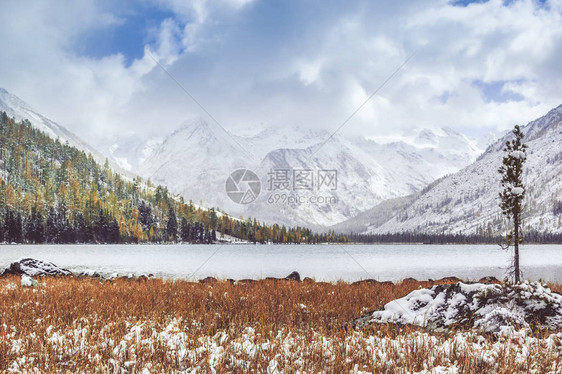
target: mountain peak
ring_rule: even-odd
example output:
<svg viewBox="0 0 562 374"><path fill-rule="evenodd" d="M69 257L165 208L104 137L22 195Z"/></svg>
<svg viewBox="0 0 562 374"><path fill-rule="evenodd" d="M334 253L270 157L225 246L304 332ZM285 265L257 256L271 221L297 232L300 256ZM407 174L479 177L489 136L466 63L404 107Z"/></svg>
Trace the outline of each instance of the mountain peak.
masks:
<svg viewBox="0 0 562 374"><path fill-rule="evenodd" d="M184 121L180 126L175 132L176 133L187 132L192 133L195 131L203 131L208 133L212 133L218 136L223 136L220 134L231 134L220 125L213 121L209 121L202 117L194 117L194 118Z"/></svg>
<svg viewBox="0 0 562 374"><path fill-rule="evenodd" d="M35 112L33 108L28 104L17 96L3 88L0 88L0 110L6 111L9 115L14 117L18 120L26 119L24 115L23 117L21 111L28 113L31 112ZM31 121L31 118L26 118ZM41 130L45 131L44 129Z"/></svg>
<svg viewBox="0 0 562 374"><path fill-rule="evenodd" d="M93 147L65 128L57 123L51 120L35 110L27 103L15 95L5 89L0 87L0 111L6 112L8 116L15 118L16 121L28 120L33 127L43 132L52 138L60 140L63 143L67 143L87 153L92 154L95 160L100 163L104 162L106 158ZM116 165L113 165L115 169L126 174L126 172Z"/></svg>

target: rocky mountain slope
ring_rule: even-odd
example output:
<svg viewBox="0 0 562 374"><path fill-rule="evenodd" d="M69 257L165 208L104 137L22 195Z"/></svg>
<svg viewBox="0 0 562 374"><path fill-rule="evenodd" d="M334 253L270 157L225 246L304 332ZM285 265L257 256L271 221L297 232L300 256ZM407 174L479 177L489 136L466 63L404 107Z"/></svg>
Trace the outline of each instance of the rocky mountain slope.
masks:
<svg viewBox="0 0 562 374"><path fill-rule="evenodd" d="M508 133L489 147L477 161L458 172L436 181L414 197L412 202L394 214L392 218L383 223L372 221L364 232L373 233L402 232L407 231L439 233L445 232L450 233L499 233L505 228L505 221L501 216L499 206L500 177L497 171L503 156L503 147L512 134ZM528 230L536 230L542 232L562 232L562 129L562 104L540 118L521 128L525 135L524 141L528 146L524 177L526 188L526 197L524 205L523 226Z"/></svg>
<svg viewBox="0 0 562 374"><path fill-rule="evenodd" d="M28 120L31 124L34 127L50 136L51 138L59 140L63 144L67 144L78 149L83 151L87 154L91 154L98 163L102 164L106 161L106 156L84 141L61 125L47 118L35 110L28 104L15 95L0 87L0 112L5 112L8 116L13 118L17 121ZM112 167L125 176L132 176L128 170L122 167L111 159L109 159Z"/></svg>

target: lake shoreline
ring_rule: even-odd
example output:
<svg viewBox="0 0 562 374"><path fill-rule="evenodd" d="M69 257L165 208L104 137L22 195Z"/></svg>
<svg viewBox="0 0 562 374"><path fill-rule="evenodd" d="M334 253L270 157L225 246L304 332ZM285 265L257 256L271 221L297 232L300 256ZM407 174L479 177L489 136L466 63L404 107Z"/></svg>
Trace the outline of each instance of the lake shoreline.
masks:
<svg viewBox="0 0 562 374"><path fill-rule="evenodd" d="M257 279L270 277L283 278L295 270L303 277L332 282L342 281L351 282L367 279L395 282L405 278L426 279L437 279L453 276L463 279L476 280L488 276L504 279L511 255L494 245L278 245L157 245L26 245L4 246L0 252L0 269L7 268L12 263L25 258L32 258L52 263L76 273L93 272L106 276L136 276L153 274L156 278L197 280L209 277L220 279ZM562 282L562 245L524 245L521 251L521 265L526 279Z"/></svg>

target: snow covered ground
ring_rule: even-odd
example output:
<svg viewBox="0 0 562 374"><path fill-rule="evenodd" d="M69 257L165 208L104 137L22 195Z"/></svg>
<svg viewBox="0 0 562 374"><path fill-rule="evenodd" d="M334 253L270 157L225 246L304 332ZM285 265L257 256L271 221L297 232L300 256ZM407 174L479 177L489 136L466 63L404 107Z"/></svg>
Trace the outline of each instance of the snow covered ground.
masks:
<svg viewBox="0 0 562 374"><path fill-rule="evenodd" d="M44 283L30 287L25 277L0 278L0 371L10 373L66 372L81 373L99 372L124 373L363 373L559 373L562 369L562 333L558 331L537 333L525 328L504 329L497 336L465 328L445 333L427 332L416 326L377 324L367 329L351 329L346 319L368 305L375 308L416 288L416 281L407 285L331 284L284 282L265 282L234 286L227 282L208 283L164 282L157 280L119 280L104 282L86 278L43 278Z"/></svg>
<svg viewBox="0 0 562 374"><path fill-rule="evenodd" d="M257 372L269 373L310 372L337 367L351 367L346 372L355 373L392 372L411 373L453 373L470 372L491 373L510 364L514 372L543 373L559 373L562 368L560 360L562 333L551 334L543 338L529 336L527 330L521 330L493 341L473 332L463 332L448 336L434 335L417 331L408 332L394 337L357 331L338 338L330 337L314 332L310 335L297 335L287 331L259 332L249 326L240 334L233 335L223 331L196 339L190 335L190 322L173 318L167 324L159 325L151 321L139 321L131 324L117 340L110 333L115 327L111 322L100 328L98 339L91 340L91 321L80 321L75 329L64 331L48 326L41 337L34 333L25 339L9 340L8 373L35 373L37 358L29 353L29 347L36 341L45 342L45 350L68 361L67 367L71 367L81 360L90 363L88 367L100 369L104 372L123 373L133 373L172 372L176 373ZM157 361L149 360L155 350L165 352ZM10 326L2 325L0 331L10 338ZM98 352L110 351L111 359L105 359ZM553 360L544 362L549 356Z"/></svg>

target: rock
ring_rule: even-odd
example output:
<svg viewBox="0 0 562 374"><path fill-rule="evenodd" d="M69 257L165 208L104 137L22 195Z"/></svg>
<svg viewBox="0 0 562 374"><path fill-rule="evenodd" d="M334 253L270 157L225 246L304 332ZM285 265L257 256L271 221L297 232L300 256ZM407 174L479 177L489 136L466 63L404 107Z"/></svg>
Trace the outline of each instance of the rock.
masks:
<svg viewBox="0 0 562 374"><path fill-rule="evenodd" d="M294 271L286 277L283 279L287 280L291 280L299 282L301 281L300 274L298 272Z"/></svg>
<svg viewBox="0 0 562 374"><path fill-rule="evenodd" d="M416 283L419 281L414 278L406 278L402 280L402 283Z"/></svg>
<svg viewBox="0 0 562 374"><path fill-rule="evenodd" d="M209 277L211 276L207 277L203 279L199 280L199 283L213 283L217 282L217 279L213 277Z"/></svg>
<svg viewBox="0 0 562 374"><path fill-rule="evenodd" d="M86 277L98 279L102 279L103 278L102 275L92 270L85 270L76 275L79 277Z"/></svg>
<svg viewBox="0 0 562 374"><path fill-rule="evenodd" d="M462 281L461 279L453 276L449 276L451 277L446 277L439 279L433 282L444 282L457 283Z"/></svg>
<svg viewBox="0 0 562 374"><path fill-rule="evenodd" d="M372 285L376 285L380 284L380 282L374 279L365 279L363 280L357 281L352 283L352 285L365 285L363 284Z"/></svg>
<svg viewBox="0 0 562 374"><path fill-rule="evenodd" d="M25 258L17 262L12 263L2 274L3 275L14 274L18 275L25 274L29 276L69 276L73 274L70 271L59 267L51 263L41 261L29 258Z"/></svg>
<svg viewBox="0 0 562 374"><path fill-rule="evenodd" d="M498 284L502 282L496 278L492 276L487 276L482 278L477 282L480 283L491 284L493 283Z"/></svg>
<svg viewBox="0 0 562 374"><path fill-rule="evenodd" d="M315 282L312 278L308 277L305 277L303 280L304 283L315 283Z"/></svg>
<svg viewBox="0 0 562 374"><path fill-rule="evenodd" d="M404 325L416 325L434 331L445 331L457 328L474 328L485 332L501 334L521 328L539 329L546 328L557 331L562 328L562 295L557 294L538 282L514 284L487 284L479 283L469 284L460 282L454 284L438 285L428 288L415 290L402 298L391 301L379 310L365 314L350 322L353 327L363 327L378 323L388 323Z"/></svg>
<svg viewBox="0 0 562 374"><path fill-rule="evenodd" d="M21 279L21 285L25 287L34 287L40 284L39 283L39 282L35 280L26 274L22 274Z"/></svg>

